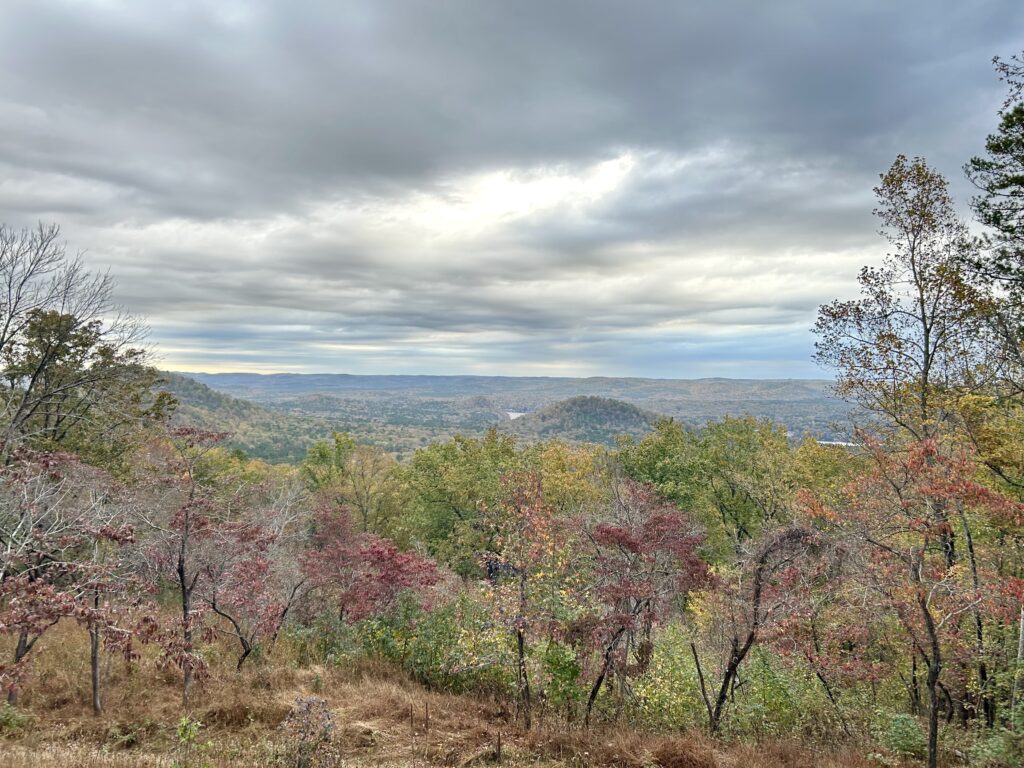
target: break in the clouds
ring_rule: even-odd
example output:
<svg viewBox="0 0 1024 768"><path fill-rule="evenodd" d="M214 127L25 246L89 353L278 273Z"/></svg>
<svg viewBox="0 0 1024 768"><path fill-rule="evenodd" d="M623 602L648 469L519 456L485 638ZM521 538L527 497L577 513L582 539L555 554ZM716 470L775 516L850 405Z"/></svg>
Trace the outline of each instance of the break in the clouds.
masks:
<svg viewBox="0 0 1024 768"><path fill-rule="evenodd" d="M922 155L949 176L962 202L969 195L959 167L983 145L1002 95L989 61L1024 48L1024 5L1017 0L870 2L606 2L587 0L305 2L5 0L0 28L0 221L20 227L38 220L59 222L70 245L115 273L121 302L149 319L164 366L181 369L661 376L814 376L809 329L819 303L851 293L857 267L880 260L884 248L871 215L873 182L899 152Z"/></svg>

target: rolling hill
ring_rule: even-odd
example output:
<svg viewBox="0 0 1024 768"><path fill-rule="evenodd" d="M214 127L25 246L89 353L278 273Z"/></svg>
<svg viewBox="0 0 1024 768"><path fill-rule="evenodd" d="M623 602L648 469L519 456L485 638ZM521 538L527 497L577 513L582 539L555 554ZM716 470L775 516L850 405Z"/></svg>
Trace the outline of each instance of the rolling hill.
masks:
<svg viewBox="0 0 1024 768"><path fill-rule="evenodd" d="M316 441L329 438L334 428L328 419L312 417L297 413L272 409L216 391L201 383L185 376L164 372L160 389L173 395L179 403L172 418L174 423L232 433L226 442L229 447L241 449L248 455L274 463L293 463L301 460L310 446Z"/></svg>
<svg viewBox="0 0 1024 768"><path fill-rule="evenodd" d="M552 404L516 419L502 423L501 429L528 440L543 440L553 438L613 445L618 435L627 434L636 438L641 438L648 433L659 416L620 400L583 395Z"/></svg>

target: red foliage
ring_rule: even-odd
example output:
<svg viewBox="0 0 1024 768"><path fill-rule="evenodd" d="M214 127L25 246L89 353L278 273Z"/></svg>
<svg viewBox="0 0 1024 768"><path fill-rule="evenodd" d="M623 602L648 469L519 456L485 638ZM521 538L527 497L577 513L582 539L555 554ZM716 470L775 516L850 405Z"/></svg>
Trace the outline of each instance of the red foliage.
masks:
<svg viewBox="0 0 1024 768"><path fill-rule="evenodd" d="M313 544L302 556L302 568L312 587L336 607L339 616L352 622L386 612L393 607L401 593L412 592L422 601L426 589L438 581L438 571L434 561L415 553L402 551L392 542L370 533L355 533L351 523L351 515L345 508L325 508L318 510L315 519L315 532Z"/></svg>
<svg viewBox="0 0 1024 768"><path fill-rule="evenodd" d="M131 656L133 632L130 625L141 606L139 585L128 570L123 548L134 541L134 530L127 517L134 499L104 472L80 464L73 456L62 453L42 453L20 450L0 474L0 536L6 547L0 558L0 633L17 637L13 662L0 667L0 688L16 689L25 675L33 646L44 633L63 618L72 618L103 639L107 648Z"/></svg>
<svg viewBox="0 0 1024 768"><path fill-rule="evenodd" d="M690 591L708 585L710 578L708 566L697 554L703 538L686 515L662 499L648 486L626 480L620 487L608 518L593 525L589 532L594 551L595 592L604 607L603 613L593 625L592 647L602 648L623 634L643 627L649 630L660 614Z"/></svg>

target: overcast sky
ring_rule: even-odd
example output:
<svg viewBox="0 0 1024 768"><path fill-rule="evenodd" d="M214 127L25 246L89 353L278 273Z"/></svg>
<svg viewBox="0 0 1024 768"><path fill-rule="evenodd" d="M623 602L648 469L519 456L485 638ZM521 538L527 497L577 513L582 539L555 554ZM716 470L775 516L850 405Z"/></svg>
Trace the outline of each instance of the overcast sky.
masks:
<svg viewBox="0 0 1024 768"><path fill-rule="evenodd" d="M813 365L811 327L818 304L854 292L857 267L878 261L885 250L872 217L872 185L897 154L922 155L947 176L962 203L969 196L960 166L981 149L1003 95L990 61L1024 49L1024 3L1019 0L604 2L597 0L132 1L4 0L0 34L0 220L12 226L57 221L69 245L116 276L119 302L148 317L163 367L186 370L770 377L823 376Z"/></svg>

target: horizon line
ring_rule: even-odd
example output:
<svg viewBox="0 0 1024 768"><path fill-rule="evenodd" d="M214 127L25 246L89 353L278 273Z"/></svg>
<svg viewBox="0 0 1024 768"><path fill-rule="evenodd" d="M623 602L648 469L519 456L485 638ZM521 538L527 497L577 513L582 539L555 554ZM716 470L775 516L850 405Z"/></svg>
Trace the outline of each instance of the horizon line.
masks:
<svg viewBox="0 0 1024 768"><path fill-rule="evenodd" d="M263 372L247 370L223 371L181 370L157 369L162 372L183 375L224 376L239 375L267 377L276 376L346 376L356 378L459 378L482 379L557 379L580 380L607 379L653 381L749 381L776 382L787 381L814 382L833 382L834 379L826 377L751 377L705 376L688 378L678 377L595 375L584 376L542 375L477 374L459 373L440 374L432 373L351 373L335 371L331 372L313 372L281 371Z"/></svg>

